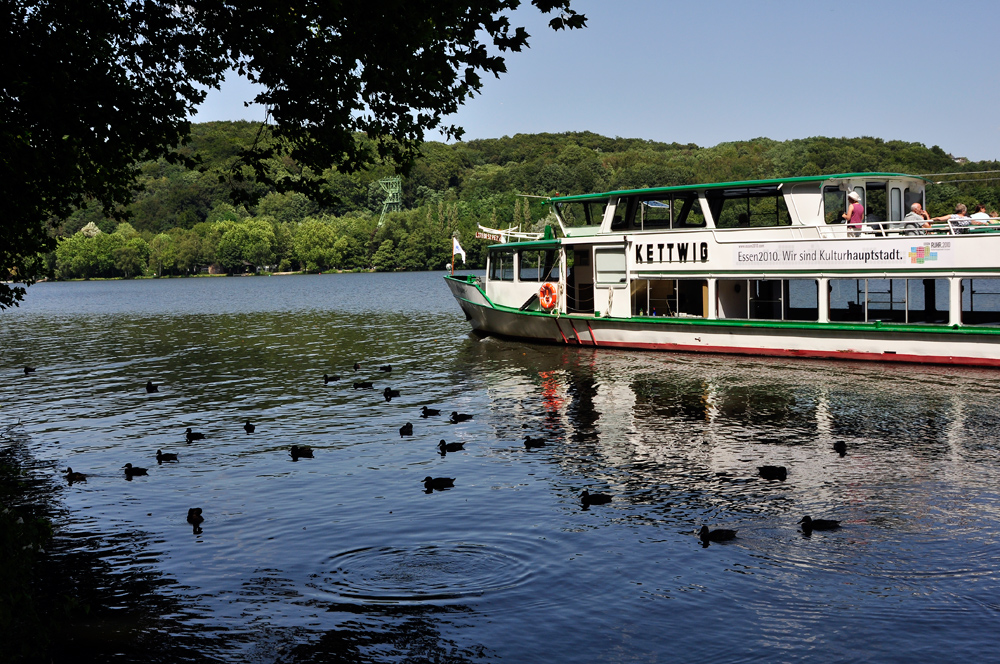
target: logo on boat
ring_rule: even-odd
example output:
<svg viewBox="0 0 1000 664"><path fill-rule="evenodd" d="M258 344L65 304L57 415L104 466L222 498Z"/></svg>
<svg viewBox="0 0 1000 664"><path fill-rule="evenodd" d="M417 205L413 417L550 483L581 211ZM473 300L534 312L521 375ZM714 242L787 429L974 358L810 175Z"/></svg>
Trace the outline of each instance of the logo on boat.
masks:
<svg viewBox="0 0 1000 664"><path fill-rule="evenodd" d="M932 248L930 243L925 243L924 245L916 247L912 247L908 253L908 256L911 264L921 264L938 260L938 252Z"/></svg>

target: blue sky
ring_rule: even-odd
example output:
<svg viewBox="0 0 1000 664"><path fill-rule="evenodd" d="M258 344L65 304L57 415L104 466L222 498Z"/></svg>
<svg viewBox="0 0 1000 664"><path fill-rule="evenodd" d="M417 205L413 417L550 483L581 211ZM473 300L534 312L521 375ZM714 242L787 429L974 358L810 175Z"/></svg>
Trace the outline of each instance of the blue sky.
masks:
<svg viewBox="0 0 1000 664"><path fill-rule="evenodd" d="M647 0L576 0L573 5L589 17L585 30L552 32L545 16L530 6L516 11L515 19L531 33L530 49L507 57L508 73L499 80L488 79L480 95L467 103L452 120L466 129L465 139L500 137L519 133L589 131L604 135L713 146L722 142L764 137L780 140L818 136L868 136L938 145L954 155L977 160L1000 160L1000 4L994 0L970 0L961 2L884 0L819 2L780 0L675 2ZM194 120L261 119L260 109L244 109L241 102L253 94L246 85L227 83L221 92L213 92Z"/></svg>

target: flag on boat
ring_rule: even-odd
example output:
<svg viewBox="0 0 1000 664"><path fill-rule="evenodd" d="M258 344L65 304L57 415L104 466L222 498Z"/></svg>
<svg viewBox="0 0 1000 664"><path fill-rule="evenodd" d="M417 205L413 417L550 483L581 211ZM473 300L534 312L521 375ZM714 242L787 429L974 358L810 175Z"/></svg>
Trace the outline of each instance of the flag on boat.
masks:
<svg viewBox="0 0 1000 664"><path fill-rule="evenodd" d="M458 241L457 237L453 237L453 255L460 255L463 261L463 265L466 261L466 254Z"/></svg>

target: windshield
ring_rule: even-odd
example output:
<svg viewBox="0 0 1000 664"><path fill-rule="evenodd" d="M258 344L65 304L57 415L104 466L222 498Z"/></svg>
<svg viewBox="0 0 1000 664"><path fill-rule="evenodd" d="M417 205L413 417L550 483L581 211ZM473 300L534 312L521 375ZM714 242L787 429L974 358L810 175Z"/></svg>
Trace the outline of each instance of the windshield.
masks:
<svg viewBox="0 0 1000 664"><path fill-rule="evenodd" d="M555 202L555 208L557 213L566 227L599 226L603 219L605 209L610 202L610 198L604 198L582 201L575 201Z"/></svg>

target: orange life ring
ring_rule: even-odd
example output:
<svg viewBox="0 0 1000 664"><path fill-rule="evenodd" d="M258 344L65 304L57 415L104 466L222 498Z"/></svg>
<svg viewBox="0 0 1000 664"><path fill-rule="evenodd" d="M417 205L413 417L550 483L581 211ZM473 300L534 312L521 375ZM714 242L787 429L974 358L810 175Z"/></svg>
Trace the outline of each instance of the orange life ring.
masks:
<svg viewBox="0 0 1000 664"><path fill-rule="evenodd" d="M555 286L551 283L546 282L539 288L539 301L542 308L546 310L551 310L557 305L557 291Z"/></svg>

